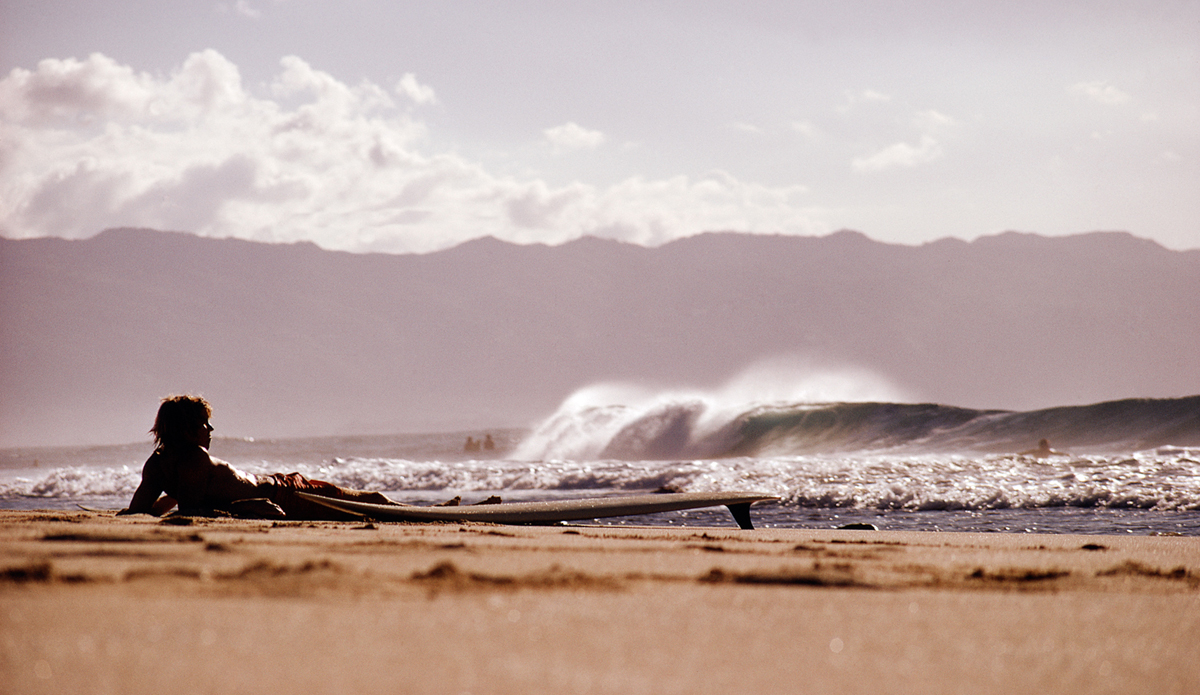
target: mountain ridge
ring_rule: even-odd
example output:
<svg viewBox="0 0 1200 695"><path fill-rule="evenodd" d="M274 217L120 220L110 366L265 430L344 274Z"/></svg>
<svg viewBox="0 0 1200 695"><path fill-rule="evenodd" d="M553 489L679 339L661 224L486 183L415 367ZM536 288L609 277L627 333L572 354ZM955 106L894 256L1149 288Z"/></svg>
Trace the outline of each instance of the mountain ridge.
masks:
<svg viewBox="0 0 1200 695"><path fill-rule="evenodd" d="M883 244L851 230L816 238L712 232L649 248L592 236L553 246L480 239L429 254L357 254L322 249L313 243L273 244L139 229L111 229L84 240L0 240L0 445L130 442L147 430L158 396L196 390L212 398L225 432L238 436L292 436L528 425L549 413L573 390L601 381L710 388L765 360L789 359L815 370L859 370L879 376L913 399L979 408L1028 409L1137 397L1172 397L1200 393L1200 308L1200 251L1173 251L1123 231L1052 237L1012 232L968 242L948 239L917 246Z"/></svg>

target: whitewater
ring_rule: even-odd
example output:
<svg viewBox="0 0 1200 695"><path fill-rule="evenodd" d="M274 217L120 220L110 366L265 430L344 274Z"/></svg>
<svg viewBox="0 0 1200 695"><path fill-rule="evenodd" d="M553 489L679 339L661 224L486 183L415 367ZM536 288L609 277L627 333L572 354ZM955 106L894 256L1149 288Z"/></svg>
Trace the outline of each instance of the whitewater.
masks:
<svg viewBox="0 0 1200 695"><path fill-rule="evenodd" d="M210 452L249 473L297 472L343 486L382 491L399 502L427 504L461 495L465 504L496 494L511 502L665 490L695 492L750 490L779 496L779 502L754 507L757 527L826 528L867 523L881 529L1083 533L1176 533L1200 536L1200 398L1138 399L1020 412L883 401L753 401L701 393L592 387L574 394L552 415L530 429L278 440L215 439ZM125 507L152 446L148 441L121 446L12 449L0 451L0 508ZM677 525L729 525L726 511L715 509L620 519L609 523ZM465 438L483 439L489 433L496 443L494 451L464 451ZM1039 439L1048 439L1055 453L1036 452Z"/></svg>

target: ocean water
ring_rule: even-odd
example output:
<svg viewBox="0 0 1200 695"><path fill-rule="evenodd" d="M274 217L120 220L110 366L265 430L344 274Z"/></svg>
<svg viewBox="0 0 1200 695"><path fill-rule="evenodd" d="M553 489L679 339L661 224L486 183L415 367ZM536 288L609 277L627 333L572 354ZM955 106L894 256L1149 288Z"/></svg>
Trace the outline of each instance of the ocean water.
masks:
<svg viewBox="0 0 1200 695"><path fill-rule="evenodd" d="M1111 534L1200 534L1200 397L1122 401L1028 412L982 411L927 404L873 403L759 403L743 406L672 394L630 406L572 398L556 413L532 429L280 440L214 439L210 453L250 473L297 472L348 487L382 491L398 502L428 504L460 495L467 504L496 494L509 501L556 499L653 491L760 491L780 497L780 502L755 505L752 515L759 528L828 528L867 522L881 529ZM148 441L120 446L11 449L0 451L0 507L22 509L121 508L131 497L152 444ZM707 526L733 526L727 511L719 508L600 521L596 523ZM482 438L487 433L497 442L494 450L464 451L466 437ZM1041 438L1049 438L1054 454L1029 453Z"/></svg>

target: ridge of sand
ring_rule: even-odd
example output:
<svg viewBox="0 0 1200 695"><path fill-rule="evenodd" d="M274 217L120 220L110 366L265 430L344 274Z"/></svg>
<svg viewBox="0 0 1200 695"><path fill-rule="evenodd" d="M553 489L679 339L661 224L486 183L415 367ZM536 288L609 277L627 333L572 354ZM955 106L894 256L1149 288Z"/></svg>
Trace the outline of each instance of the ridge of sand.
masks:
<svg viewBox="0 0 1200 695"><path fill-rule="evenodd" d="M3 692L152 692L171 682L191 683L196 692L724 692L729 689L960 692L1069 691L1200 693L1200 538L592 526L513 527L478 524L395 524L118 517L97 512L0 512L0 518L0 681Z"/></svg>

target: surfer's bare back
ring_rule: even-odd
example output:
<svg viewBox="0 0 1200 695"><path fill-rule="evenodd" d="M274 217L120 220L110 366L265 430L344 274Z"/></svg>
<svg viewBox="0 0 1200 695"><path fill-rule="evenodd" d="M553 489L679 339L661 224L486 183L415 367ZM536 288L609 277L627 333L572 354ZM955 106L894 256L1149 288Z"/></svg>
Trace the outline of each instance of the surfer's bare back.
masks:
<svg viewBox="0 0 1200 695"><path fill-rule="evenodd" d="M324 481L309 479L298 473L253 476L239 471L228 463L208 455L213 428L209 421L212 414L211 406L202 397L185 395L163 398L151 431L155 436L156 448L143 467L142 479L128 507L118 514L144 513L162 515L177 505L182 514L210 515L216 512L230 513L241 517L311 520L343 520L355 517L303 499L294 494L297 490L323 496L380 504L396 504L381 493L345 489Z"/></svg>

